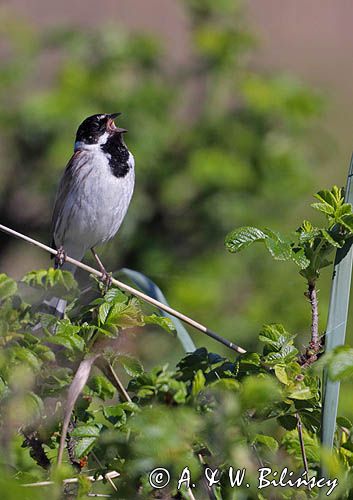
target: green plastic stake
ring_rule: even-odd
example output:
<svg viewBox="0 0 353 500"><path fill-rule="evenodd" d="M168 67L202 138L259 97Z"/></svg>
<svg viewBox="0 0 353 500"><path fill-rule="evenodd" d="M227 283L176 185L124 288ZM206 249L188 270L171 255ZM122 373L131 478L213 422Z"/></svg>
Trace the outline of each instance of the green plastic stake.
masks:
<svg viewBox="0 0 353 500"><path fill-rule="evenodd" d="M352 270L353 252L352 240L349 240L342 248L337 250L334 265L329 309L325 340L325 349L326 353L330 352L337 346L345 344L345 340L348 312ZM332 449L333 445L339 397L340 386L340 382L330 380L325 369L323 379L323 403L322 418L321 441L323 446L328 449ZM353 205L353 154L352 156L348 174L345 197L345 201Z"/></svg>

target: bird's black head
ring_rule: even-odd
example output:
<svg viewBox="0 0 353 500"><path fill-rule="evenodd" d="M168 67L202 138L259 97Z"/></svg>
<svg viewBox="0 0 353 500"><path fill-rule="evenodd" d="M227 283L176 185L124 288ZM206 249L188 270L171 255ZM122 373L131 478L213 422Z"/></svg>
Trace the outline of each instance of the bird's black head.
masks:
<svg viewBox="0 0 353 500"><path fill-rule="evenodd" d="M85 119L78 128L76 135L76 144L83 143L89 145L103 143L112 135L120 135L127 131L125 129L115 126L114 119L122 113L114 113L112 114L99 114L93 115Z"/></svg>

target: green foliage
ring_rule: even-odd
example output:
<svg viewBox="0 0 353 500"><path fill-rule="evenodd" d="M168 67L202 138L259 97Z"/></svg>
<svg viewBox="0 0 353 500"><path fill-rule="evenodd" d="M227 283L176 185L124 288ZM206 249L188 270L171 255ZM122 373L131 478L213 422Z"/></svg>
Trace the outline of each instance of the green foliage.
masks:
<svg viewBox="0 0 353 500"><path fill-rule="evenodd" d="M315 196L321 203L313 203L311 207L326 215L326 226L318 227L306 220L302 224L297 231L294 238L287 238L268 229L260 229L253 227L242 227L233 231L226 237L225 244L228 250L233 253L239 252L253 243L262 241L271 255L276 260L291 261L299 266L301 275L305 277L308 283L314 283L320 274L320 270L331 263L328 258L336 248L341 248L353 235L353 217L352 206L344 201L343 192L336 185L330 190L319 191Z"/></svg>
<svg viewBox="0 0 353 500"><path fill-rule="evenodd" d="M1 433L6 432L9 462L15 473L11 481L21 483L48 480L48 464L53 463L58 452L62 422L61 401L68 397L74 407L70 419L65 460L72 468L65 471L63 477L79 476L75 494L93 491L86 476L103 474L109 470L117 470L120 474L118 481L119 494L126 498L153 498L153 489L148 481L149 472L162 465L167 468L173 478L167 490L171 494L177 494L177 481L183 469L188 467L196 486L195 492L200 495L204 464L212 468L219 468L220 480L215 492L221 500L229 498L230 492L227 480L229 467L243 468L246 463L247 479L252 485L249 491L245 484L238 489L250 498L258 498L256 491L258 461L281 470L280 463L299 475L302 467L302 452L297 430L300 419L309 467L313 475L318 468L321 452L316 436L320 429L320 384L318 374L304 367L295 344L296 335L288 332L281 324L265 324L259 334L262 352L249 352L234 359L228 359L203 347L185 355L172 370L166 364L146 370L136 358L112 348L112 343L131 330L146 325L170 330L169 320L145 313L137 300L114 288L103 294L93 279L93 296L88 304L78 304L80 298L74 295L69 300L66 317L60 319L25 302L29 290L16 288L16 283L4 276L2 282L11 284L3 299L0 314L3 335L0 362L0 401L2 420ZM341 476L347 473L353 463L351 436L352 423L341 417L337 437L337 453L340 458ZM326 361L332 378L352 376L351 348L336 349ZM42 270L30 273L30 285L44 287L49 294L66 278L57 270L53 281ZM110 377L101 360L106 360L111 368L127 379L128 401L115 377ZM55 498L60 498L60 475L49 489ZM91 359L88 374L77 377L84 361ZM105 490L112 492L108 483Z"/></svg>

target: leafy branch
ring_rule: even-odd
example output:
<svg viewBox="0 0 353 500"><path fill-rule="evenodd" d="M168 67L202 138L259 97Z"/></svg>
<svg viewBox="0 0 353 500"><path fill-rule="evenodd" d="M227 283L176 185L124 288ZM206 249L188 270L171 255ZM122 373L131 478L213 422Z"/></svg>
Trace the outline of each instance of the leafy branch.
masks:
<svg viewBox="0 0 353 500"><path fill-rule="evenodd" d="M293 262L299 269L299 274L307 281L307 290L304 294L308 297L311 307L311 338L308 348L301 358L303 364L308 365L315 361L322 348L319 332L318 319L319 315L316 283L320 276L321 270L332 263L329 259L330 255L338 248L342 248L353 235L353 214L351 204L345 203L342 189L335 186L330 190L321 190L315 196L318 201L311 205L314 209L325 215L326 223L323 227L318 227L306 219L291 237L287 237L267 228L261 229L254 227L241 227L228 234L225 241L226 248L233 253L238 253L253 244L259 242L263 243L270 254L276 260Z"/></svg>

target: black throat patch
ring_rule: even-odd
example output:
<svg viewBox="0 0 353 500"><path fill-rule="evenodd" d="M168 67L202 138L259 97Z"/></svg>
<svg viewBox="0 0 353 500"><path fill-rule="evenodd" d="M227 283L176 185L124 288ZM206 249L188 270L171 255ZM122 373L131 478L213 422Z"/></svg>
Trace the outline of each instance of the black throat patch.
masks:
<svg viewBox="0 0 353 500"><path fill-rule="evenodd" d="M103 152L110 155L109 161L109 165L114 176L121 178L125 177L129 171L131 167L129 163L129 151L118 134L113 134L115 135L110 136L105 144L101 145L101 148Z"/></svg>

